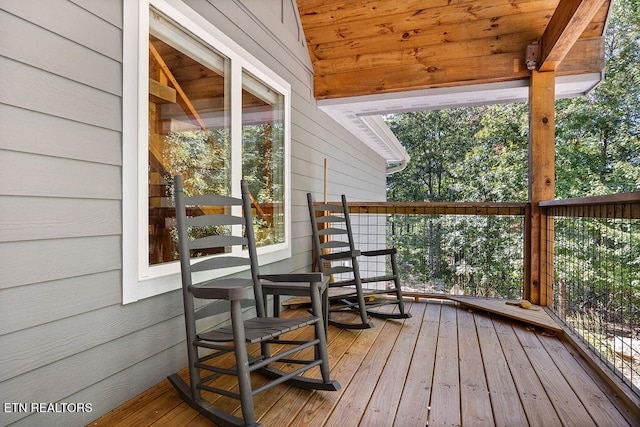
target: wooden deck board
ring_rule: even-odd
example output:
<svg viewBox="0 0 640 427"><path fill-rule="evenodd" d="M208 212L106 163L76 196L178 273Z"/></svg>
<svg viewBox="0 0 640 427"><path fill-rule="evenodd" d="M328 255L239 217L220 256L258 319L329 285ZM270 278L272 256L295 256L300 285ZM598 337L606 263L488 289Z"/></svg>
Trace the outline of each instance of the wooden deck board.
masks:
<svg viewBox="0 0 640 427"><path fill-rule="evenodd" d="M458 336L456 315L457 309L454 304L443 304L438 339L430 406L428 421L428 426L456 426L461 425L461 416L459 374Z"/></svg>
<svg viewBox="0 0 640 427"><path fill-rule="evenodd" d="M519 395L530 425L541 426L561 425L560 420L541 382L516 336L512 324L506 323L494 318L493 320L499 341L505 355L510 372Z"/></svg>
<svg viewBox="0 0 640 427"><path fill-rule="evenodd" d="M579 397L574 393L569 384L565 381L556 381L556 378L562 378L562 373L555 364L546 350L540 342L538 335L532 334L521 325L514 325L514 330L518 339L523 347L534 370L541 381L556 411L561 419L571 419L576 425L585 426L595 426L593 419L586 410Z"/></svg>
<svg viewBox="0 0 640 427"><path fill-rule="evenodd" d="M442 299L408 303L412 318L400 320L374 319L375 328L352 331L329 327L329 349L332 377L341 383L342 389L336 392L314 392L301 390L281 384L255 397L256 415L264 426L405 426L462 425L531 426L580 425L619 426L640 425L640 408L622 408L610 389L589 369L560 337L483 310L462 308L456 303ZM210 425L208 421L183 402L166 380L88 425L94 426L201 426ZM218 403L233 410L239 407L231 398L219 398ZM287 310L282 315L295 315L297 310ZM257 374L253 381L265 381Z"/></svg>
<svg viewBox="0 0 640 427"><path fill-rule="evenodd" d="M440 322L441 304L427 304L424 316L422 320L419 334L411 365L409 370L396 415L394 426L401 427L425 427L427 420L427 415L430 398L433 375L433 367L435 363L438 333Z"/></svg>
<svg viewBox="0 0 640 427"><path fill-rule="evenodd" d="M464 304L477 309L482 309L492 313L501 315L548 329L557 332L561 332L562 328L552 319L542 307L533 305L530 309L525 309L518 306L507 304L517 302L520 300L489 298L461 296L448 296L448 299Z"/></svg>
<svg viewBox="0 0 640 427"><path fill-rule="evenodd" d="M371 397L361 422L362 425L374 425L389 426L393 425L396 413L409 369L419 333L420 325L415 322L402 321L402 329L389 356ZM424 316L425 304L418 304L413 311L413 316L420 318Z"/></svg>
<svg viewBox="0 0 640 427"><path fill-rule="evenodd" d="M353 331L347 330L337 332L337 339L330 344L332 348L331 354L335 354L336 349L339 356L330 356L330 363L332 378L340 383L341 389L335 392L314 393L293 419L289 425L294 426L322 426L330 415L334 407L340 399L359 367L362 361L377 338L378 334L362 334L360 330ZM273 413L264 421L278 422L278 413ZM277 425L271 424L265 422L265 425Z"/></svg>
<svg viewBox="0 0 640 427"><path fill-rule="evenodd" d="M483 360L477 334L465 333L465 331L472 331L476 329L473 314L466 310L458 310L458 327L460 370L460 381L462 425L493 425L493 415L491 409L491 402L483 365Z"/></svg>
<svg viewBox="0 0 640 427"><path fill-rule="evenodd" d="M518 394L517 389L510 371L502 348L499 342L497 332L489 315L475 315L475 320L480 350L483 357L483 362L492 408L495 425L500 427L519 426L528 426L526 415Z"/></svg>
<svg viewBox="0 0 640 427"><path fill-rule="evenodd" d="M377 322L381 330L373 346L369 349L357 371L327 420L327 425L342 425L347 426L358 425L368 404L370 397L384 368L388 356L392 350L396 340L402 328L402 322Z"/></svg>
<svg viewBox="0 0 640 427"><path fill-rule="evenodd" d="M589 374L577 364L576 357L579 357L571 349L567 349L563 343L555 337L541 334L540 341L549 353L555 364L567 381L571 384L573 392L579 397L585 408L597 425L601 426L609 424L617 426L628 426L629 424L619 411Z"/></svg>

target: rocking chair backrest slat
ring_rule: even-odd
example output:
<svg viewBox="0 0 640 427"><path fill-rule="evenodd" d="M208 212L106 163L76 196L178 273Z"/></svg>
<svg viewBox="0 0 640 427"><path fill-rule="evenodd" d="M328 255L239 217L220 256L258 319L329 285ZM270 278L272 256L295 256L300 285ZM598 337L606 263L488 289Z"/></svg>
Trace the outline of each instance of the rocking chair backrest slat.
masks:
<svg viewBox="0 0 640 427"><path fill-rule="evenodd" d="M216 195L212 194L208 194L206 195L202 195L185 197L185 206L242 206L242 199L233 197Z"/></svg>
<svg viewBox="0 0 640 427"><path fill-rule="evenodd" d="M326 228L318 231L319 235L323 236L328 235L346 235L348 234L347 230L338 228Z"/></svg>
<svg viewBox="0 0 640 427"><path fill-rule="evenodd" d="M191 272L197 272L204 271L214 269L236 267L245 266L250 265L250 260L247 258L232 256L216 256L209 258L205 259L199 262L193 263L191 266Z"/></svg>
<svg viewBox="0 0 640 427"><path fill-rule="evenodd" d="M189 244L189 249L221 248L238 245L246 245L248 240L244 237L224 235L212 235L193 240Z"/></svg>
<svg viewBox="0 0 640 427"><path fill-rule="evenodd" d="M346 247L350 247L350 246L349 242L338 241L336 240L330 240L332 241L325 242L320 244L320 248L323 249L333 249Z"/></svg>
<svg viewBox="0 0 640 427"><path fill-rule="evenodd" d="M219 214L212 214L208 215L204 215L193 217L189 217L187 220L187 226L210 226L233 225L244 225L244 218L239 217L231 215Z"/></svg>
<svg viewBox="0 0 640 427"><path fill-rule="evenodd" d="M316 205L315 206L315 210L320 211L343 212L343 207L339 205L335 204L318 204Z"/></svg>
<svg viewBox="0 0 640 427"><path fill-rule="evenodd" d="M332 222L342 223L346 222L346 221L345 217L333 215L329 215L327 216L321 216L316 219L318 223L334 223Z"/></svg>
<svg viewBox="0 0 640 427"><path fill-rule="evenodd" d="M343 273L349 273L354 271L355 270L351 267L347 266L339 266L335 267L328 268L324 267L324 273L328 275L338 274Z"/></svg>

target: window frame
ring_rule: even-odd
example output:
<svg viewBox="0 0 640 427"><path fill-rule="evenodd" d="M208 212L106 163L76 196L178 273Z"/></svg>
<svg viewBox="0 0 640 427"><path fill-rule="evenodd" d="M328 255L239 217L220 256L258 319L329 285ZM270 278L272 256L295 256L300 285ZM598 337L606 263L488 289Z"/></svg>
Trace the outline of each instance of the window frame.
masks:
<svg viewBox="0 0 640 427"><path fill-rule="evenodd" d="M148 247L148 137L147 133L148 115L148 51L150 7L155 9L229 59L231 63L231 125L232 159L231 190L233 196L240 197L240 180L242 176L242 86L243 71L249 73L284 96L284 124L285 242L257 248L261 266L291 257L291 181L290 177L291 113L291 87L289 83L182 2L162 0L124 1L123 38L123 99L122 103L123 125L122 190L122 302L126 304L181 288L179 261L149 266ZM218 277L235 273L247 268L232 268L218 273Z"/></svg>

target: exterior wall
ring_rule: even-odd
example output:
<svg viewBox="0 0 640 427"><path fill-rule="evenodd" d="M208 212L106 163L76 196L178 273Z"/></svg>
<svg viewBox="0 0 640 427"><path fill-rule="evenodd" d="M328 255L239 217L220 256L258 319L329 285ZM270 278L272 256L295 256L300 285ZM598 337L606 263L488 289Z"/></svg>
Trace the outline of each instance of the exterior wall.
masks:
<svg viewBox="0 0 640 427"><path fill-rule="evenodd" d="M0 425L84 425L186 366L181 296L178 290L122 306L122 212L121 207L122 179L122 3L116 0L4 0L0 12L0 191L0 397ZM264 270L306 271L311 267L310 232L305 193L310 191L322 199L325 157L329 167L329 199L336 200L342 192L354 200L385 200L385 161L319 110L313 98L312 76L293 0L270 1L190 0L186 3L292 84L292 259ZM27 412L6 412L5 403L80 402L92 404L91 413L40 414Z"/></svg>

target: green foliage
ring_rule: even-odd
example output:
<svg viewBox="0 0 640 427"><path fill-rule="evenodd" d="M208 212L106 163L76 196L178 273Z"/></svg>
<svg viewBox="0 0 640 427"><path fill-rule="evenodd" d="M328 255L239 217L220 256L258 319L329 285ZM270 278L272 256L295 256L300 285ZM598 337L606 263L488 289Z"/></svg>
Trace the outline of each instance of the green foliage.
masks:
<svg viewBox="0 0 640 427"><path fill-rule="evenodd" d="M283 242L285 238L284 233L284 164L285 153L284 140L284 130L281 124L262 123L258 124L244 124L243 129L242 174L247 183L251 194L263 209L257 210L253 213L254 226L257 246L264 246Z"/></svg>
<svg viewBox="0 0 640 427"><path fill-rule="evenodd" d="M174 175L182 175L183 179L185 192L188 196L211 193L227 195L230 193L230 143L228 130L194 130L168 133L164 141L164 164L167 168L165 180L171 182Z"/></svg>

